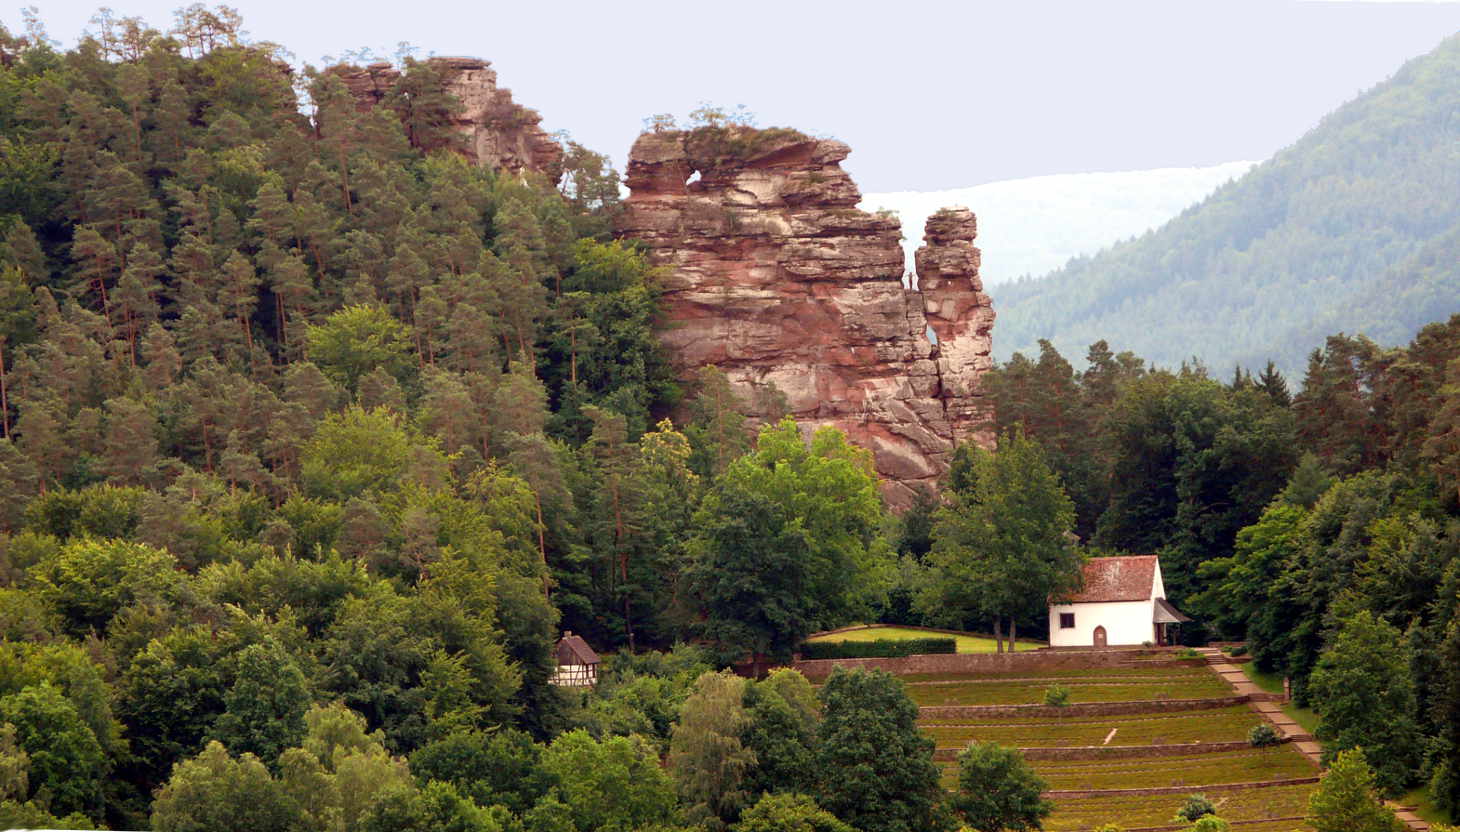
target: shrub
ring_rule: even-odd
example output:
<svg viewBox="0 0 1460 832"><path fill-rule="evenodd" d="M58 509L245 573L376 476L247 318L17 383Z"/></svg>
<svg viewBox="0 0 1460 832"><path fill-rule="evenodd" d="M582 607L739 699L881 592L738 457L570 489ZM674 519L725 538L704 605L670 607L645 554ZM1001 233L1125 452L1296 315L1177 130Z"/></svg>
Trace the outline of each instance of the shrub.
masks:
<svg viewBox="0 0 1460 832"><path fill-rule="evenodd" d="M1175 653L1175 657L1178 659L1199 659L1203 658L1203 654L1191 647L1185 647Z"/></svg>
<svg viewBox="0 0 1460 832"><path fill-rule="evenodd" d="M896 640L890 639L880 639L872 641L809 642L802 645L801 652L804 659L892 658L923 654L951 654L956 652L956 640L951 637L936 638L920 638Z"/></svg>
<svg viewBox="0 0 1460 832"><path fill-rule="evenodd" d="M1070 689L1062 685L1056 684L1046 688L1044 696L1044 704L1051 706L1062 707L1068 705L1070 701Z"/></svg>
<svg viewBox="0 0 1460 832"><path fill-rule="evenodd" d="M1215 805L1204 794L1194 794L1187 797L1173 819L1174 822L1181 822L1194 823L1204 816L1216 814Z"/></svg>
<svg viewBox="0 0 1460 832"><path fill-rule="evenodd" d="M1282 743L1282 738L1273 726L1267 723L1263 723L1254 726L1249 732L1248 737L1249 744L1255 748L1267 748Z"/></svg>
<svg viewBox="0 0 1460 832"><path fill-rule="evenodd" d="M1227 647L1225 651L1229 656L1236 657L1244 656L1248 654L1249 650L1248 646L1243 644Z"/></svg>

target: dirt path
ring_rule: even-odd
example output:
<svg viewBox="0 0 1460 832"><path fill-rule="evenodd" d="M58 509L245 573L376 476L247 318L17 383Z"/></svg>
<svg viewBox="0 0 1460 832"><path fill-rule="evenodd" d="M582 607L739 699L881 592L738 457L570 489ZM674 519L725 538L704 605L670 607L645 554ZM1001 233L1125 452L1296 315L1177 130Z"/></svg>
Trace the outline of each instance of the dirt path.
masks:
<svg viewBox="0 0 1460 832"><path fill-rule="evenodd" d="M1321 768L1322 748L1313 736L1307 732L1282 710L1280 698L1276 695L1265 692L1248 678L1240 664L1231 662L1217 648L1197 648L1205 656L1211 669L1231 685L1237 694L1253 695L1250 706L1264 716L1279 732L1282 736L1289 739L1296 750ZM1412 811L1391 801L1388 805L1399 819L1416 832L1428 832L1431 826Z"/></svg>

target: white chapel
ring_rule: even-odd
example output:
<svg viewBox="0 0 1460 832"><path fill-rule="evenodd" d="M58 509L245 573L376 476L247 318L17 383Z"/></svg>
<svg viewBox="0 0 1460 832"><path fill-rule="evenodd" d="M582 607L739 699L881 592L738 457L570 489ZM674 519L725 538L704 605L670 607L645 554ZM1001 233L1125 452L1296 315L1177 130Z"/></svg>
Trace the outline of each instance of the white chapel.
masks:
<svg viewBox="0 0 1460 832"><path fill-rule="evenodd" d="M1084 588L1066 601L1049 605L1049 643L1051 647L1084 647L1135 646L1144 644L1167 645L1175 643L1175 626L1192 620L1178 611L1166 599L1159 559L1156 555L1091 558L1083 566Z"/></svg>

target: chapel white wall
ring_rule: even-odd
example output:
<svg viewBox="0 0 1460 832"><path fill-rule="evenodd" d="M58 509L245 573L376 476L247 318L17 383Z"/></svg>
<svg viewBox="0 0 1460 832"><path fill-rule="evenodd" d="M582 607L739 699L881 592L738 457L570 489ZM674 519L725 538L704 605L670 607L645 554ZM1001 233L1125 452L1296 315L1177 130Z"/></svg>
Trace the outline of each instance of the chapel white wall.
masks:
<svg viewBox="0 0 1460 832"><path fill-rule="evenodd" d="M1049 610L1050 645L1055 647L1093 646L1095 627L1103 625L1106 630L1108 646L1135 646L1154 640L1154 600L1143 600L1130 602L1097 602L1050 605ZM1060 629L1059 614L1071 612L1075 613L1075 627L1071 629Z"/></svg>

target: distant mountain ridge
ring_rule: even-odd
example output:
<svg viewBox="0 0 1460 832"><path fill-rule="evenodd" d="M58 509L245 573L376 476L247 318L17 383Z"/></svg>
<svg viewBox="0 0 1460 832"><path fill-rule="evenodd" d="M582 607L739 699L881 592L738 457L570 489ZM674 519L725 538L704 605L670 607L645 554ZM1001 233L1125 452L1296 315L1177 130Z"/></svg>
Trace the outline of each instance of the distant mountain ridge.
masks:
<svg viewBox="0 0 1460 832"><path fill-rule="evenodd" d="M1043 275L1060 267L1075 256L1093 254L1113 244L1157 228L1225 183L1247 172L1255 162L1237 161L1210 166L1048 175L992 182L960 189L872 193L864 195L859 207L867 211L894 210L901 219L909 271L913 251L921 244L924 220L940 208L960 205L972 209L978 218L980 233L978 243L983 252L981 272L985 286L995 286L1028 275Z"/></svg>
<svg viewBox="0 0 1460 832"><path fill-rule="evenodd" d="M1218 373L1275 359L1289 373L1301 370L1306 354L1332 332L1363 333L1387 345L1407 341L1423 324L1460 311L1460 36L1452 36L1430 53L1407 63L1392 77L1332 113L1299 140L1157 230L1092 256L1077 258L1047 276L998 285L991 289L998 318L993 347L998 357L1035 350L1038 338L1049 338L1067 357L1082 357L1087 346L1100 338L1165 366L1196 356Z"/></svg>

